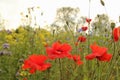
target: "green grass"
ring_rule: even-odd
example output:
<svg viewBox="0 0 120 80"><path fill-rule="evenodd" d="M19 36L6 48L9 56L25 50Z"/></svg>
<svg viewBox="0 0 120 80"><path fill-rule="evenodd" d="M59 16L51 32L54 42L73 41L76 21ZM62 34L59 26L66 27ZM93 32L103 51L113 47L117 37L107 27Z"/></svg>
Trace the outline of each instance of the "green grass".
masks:
<svg viewBox="0 0 120 80"><path fill-rule="evenodd" d="M0 55L0 80L23 80L23 78L27 77L28 80L60 80L60 78L62 77L62 80L120 80L120 60L118 51L120 50L119 45L120 47L120 41L115 44L116 47L114 51L114 43L111 39L111 37L105 38L107 37L97 36L90 36L90 44L96 42L98 45L107 47L109 53L113 54L113 59L109 62L99 62L95 59L91 61L86 60L85 57L88 53L88 44L87 42L83 43L81 43L76 47L74 42L76 42L79 35L80 35L78 32L78 36L74 37L71 33L65 33L67 32L55 34L54 35L49 32L45 30L41 30L37 29L35 30L37 31L29 30L21 27L16 30L18 31L13 30L11 34L9 34L4 30L0 32L0 37L1 35L0 42L0 50L3 50L2 44L7 43L11 44L10 45L9 51L13 52L12 53L12 55ZM28 71L23 71L21 68L24 59L28 58L29 55L34 54L46 54L45 48L44 46L46 42L49 46L52 46L50 45L56 41L61 41L62 43L66 43L66 42L72 46L72 49L71 54L76 54L80 55L82 60L84 63L83 65L79 66L78 66L71 60L65 59L61 59L61 72L60 72L60 67L59 60L49 61L52 63L52 67L49 70L41 72L37 71L35 74L31 75L32 74L29 75ZM82 51L79 51L79 48L82 48ZM61 75L59 74L62 73L62 76L59 76ZM12 36L12 38L9 37ZM7 39L6 37L7 35Z"/></svg>

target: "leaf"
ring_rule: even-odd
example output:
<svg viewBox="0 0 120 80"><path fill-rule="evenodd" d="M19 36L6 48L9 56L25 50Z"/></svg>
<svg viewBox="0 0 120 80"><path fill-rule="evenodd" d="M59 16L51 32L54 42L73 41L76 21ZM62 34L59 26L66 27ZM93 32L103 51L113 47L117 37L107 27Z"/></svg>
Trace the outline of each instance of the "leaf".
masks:
<svg viewBox="0 0 120 80"><path fill-rule="evenodd" d="M103 0L100 0L102 6L105 6L105 4Z"/></svg>

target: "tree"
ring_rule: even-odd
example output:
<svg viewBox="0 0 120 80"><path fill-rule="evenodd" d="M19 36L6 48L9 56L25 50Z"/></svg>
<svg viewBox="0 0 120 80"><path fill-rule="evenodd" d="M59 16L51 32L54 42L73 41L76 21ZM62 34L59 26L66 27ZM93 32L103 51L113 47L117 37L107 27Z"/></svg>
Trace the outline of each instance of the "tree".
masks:
<svg viewBox="0 0 120 80"><path fill-rule="evenodd" d="M80 12L79 8L63 7L61 9L60 7L57 11L56 17L54 22L55 23L51 24L57 26L57 30L59 28L65 29L63 30L68 30L68 28L69 26L69 29L74 30L75 29L74 25L75 26L77 19L77 18L79 14L79 10Z"/></svg>
<svg viewBox="0 0 120 80"><path fill-rule="evenodd" d="M91 23L92 27L93 33L97 35L101 35L101 31L103 35L106 33L106 32L110 32L111 30L109 17L105 14L101 14L101 15L98 14L95 18L92 24ZM104 34L103 34L103 33L104 33Z"/></svg>

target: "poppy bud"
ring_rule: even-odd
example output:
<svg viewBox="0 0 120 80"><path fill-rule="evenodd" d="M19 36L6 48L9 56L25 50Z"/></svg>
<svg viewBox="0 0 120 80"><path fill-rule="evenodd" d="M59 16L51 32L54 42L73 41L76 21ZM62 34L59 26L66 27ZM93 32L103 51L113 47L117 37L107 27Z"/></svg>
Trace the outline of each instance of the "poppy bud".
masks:
<svg viewBox="0 0 120 80"><path fill-rule="evenodd" d="M107 32L107 29L105 29L105 32Z"/></svg>
<svg viewBox="0 0 120 80"><path fill-rule="evenodd" d="M111 24L112 31L114 29L115 25L115 23L113 21Z"/></svg>
<svg viewBox="0 0 120 80"><path fill-rule="evenodd" d="M103 0L100 0L102 6L105 6L105 4Z"/></svg>
<svg viewBox="0 0 120 80"><path fill-rule="evenodd" d="M28 18L28 15L26 15L26 18Z"/></svg>

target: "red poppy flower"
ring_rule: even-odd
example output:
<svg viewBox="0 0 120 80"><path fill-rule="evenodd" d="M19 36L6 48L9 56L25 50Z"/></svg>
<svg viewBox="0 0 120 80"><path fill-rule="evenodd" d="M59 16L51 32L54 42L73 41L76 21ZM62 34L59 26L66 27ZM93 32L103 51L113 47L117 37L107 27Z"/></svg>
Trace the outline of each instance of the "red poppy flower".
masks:
<svg viewBox="0 0 120 80"><path fill-rule="evenodd" d="M120 27L116 28L114 28L113 31L113 37L115 42L117 42L120 38Z"/></svg>
<svg viewBox="0 0 120 80"><path fill-rule="evenodd" d="M86 37L82 36L79 36L77 41L84 42L86 42Z"/></svg>
<svg viewBox="0 0 120 80"><path fill-rule="evenodd" d="M29 56L29 58L24 61L24 64L22 68L25 69L30 69L29 73L30 72L32 75L35 71L36 73L36 70L43 71L49 68L51 65L50 63L45 63L45 61L49 58L46 56L42 55L38 55L32 54L34 55Z"/></svg>
<svg viewBox="0 0 120 80"><path fill-rule="evenodd" d="M86 56L87 61L88 60L91 60L95 58L96 58L101 61L110 61L110 60L112 57L112 55L107 53L107 48L105 47L101 47L95 44L90 46L92 50L92 53Z"/></svg>
<svg viewBox="0 0 120 80"><path fill-rule="evenodd" d="M60 58L64 58L70 55L70 53L71 49L72 49L70 45L66 43L62 44L60 42L57 42L53 43L52 47L47 47L46 50L47 53L49 58L52 59Z"/></svg>
<svg viewBox="0 0 120 80"><path fill-rule="evenodd" d="M75 64L80 65L84 63L82 62L80 56L74 55L73 56L73 60L77 63Z"/></svg>
<svg viewBox="0 0 120 80"><path fill-rule="evenodd" d="M70 55L69 54L68 59L71 59L75 61L77 65L80 65L84 63L82 62L80 56L76 55Z"/></svg>
<svg viewBox="0 0 120 80"><path fill-rule="evenodd" d="M83 28L82 26L82 31L85 31L89 28L85 26Z"/></svg>
<svg viewBox="0 0 120 80"><path fill-rule="evenodd" d="M86 18L86 22L90 24L90 23L92 20L93 19Z"/></svg>

